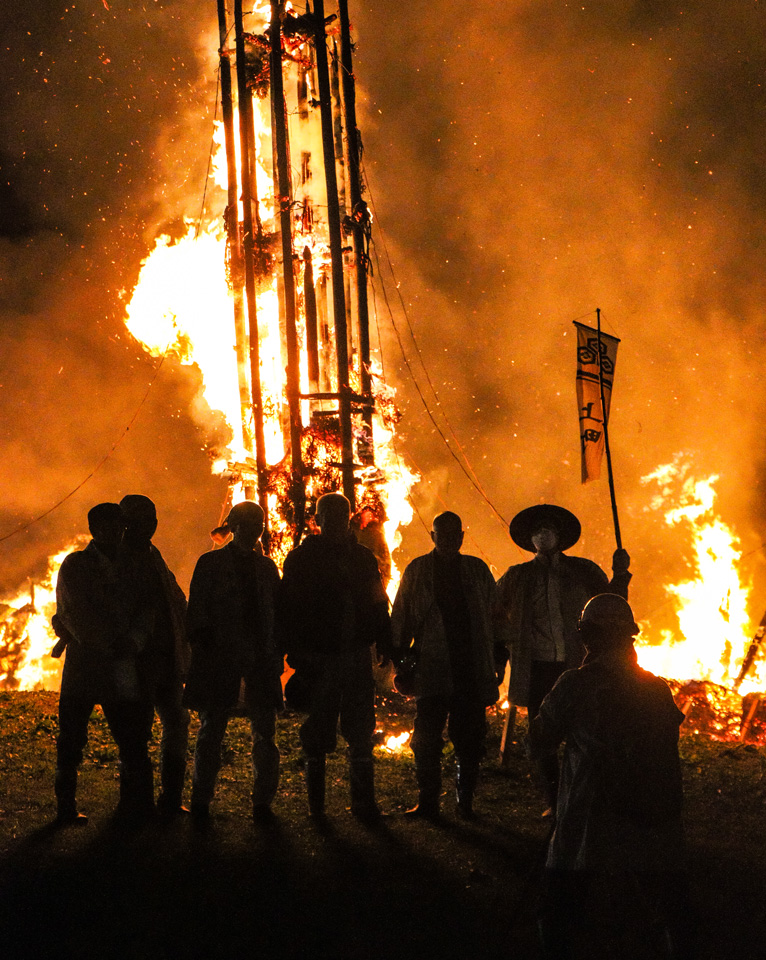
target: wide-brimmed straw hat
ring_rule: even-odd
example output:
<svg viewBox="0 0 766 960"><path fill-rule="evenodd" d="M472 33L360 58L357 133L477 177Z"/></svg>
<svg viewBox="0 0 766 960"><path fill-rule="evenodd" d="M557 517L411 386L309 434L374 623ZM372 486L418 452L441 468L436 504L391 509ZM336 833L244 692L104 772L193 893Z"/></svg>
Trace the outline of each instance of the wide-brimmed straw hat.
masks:
<svg viewBox="0 0 766 960"><path fill-rule="evenodd" d="M524 509L514 517L509 526L510 535L514 542L523 549L535 553L535 548L530 537L543 527L548 526L556 530L559 536L559 549L563 551L571 547L579 540L581 533L581 524L574 514L560 506L548 504L540 504Z"/></svg>

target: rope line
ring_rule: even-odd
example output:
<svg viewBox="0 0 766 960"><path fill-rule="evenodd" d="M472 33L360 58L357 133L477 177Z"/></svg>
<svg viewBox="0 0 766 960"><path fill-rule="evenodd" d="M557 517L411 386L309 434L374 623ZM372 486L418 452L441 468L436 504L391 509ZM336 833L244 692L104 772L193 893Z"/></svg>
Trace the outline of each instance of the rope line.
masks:
<svg viewBox="0 0 766 960"><path fill-rule="evenodd" d="M422 403L426 413L450 454L468 480L504 526L507 526L507 522L494 505L478 482L471 474L465 465L455 451L434 416L419 384L404 347L400 332L396 323L380 268L380 259L378 254L377 245L373 242L372 246L378 266L378 270L383 296L402 356L404 362L416 391ZM388 257L386 246L384 242L384 251ZM389 264L392 274L395 278L389 259ZM441 411L446 422L446 415Z"/></svg>
<svg viewBox="0 0 766 960"><path fill-rule="evenodd" d="M397 281L389 254L384 231L377 212L371 190L368 182L368 189L373 212L379 224L379 230L387 263L396 289L403 315L419 361L429 387L436 401L437 406L472 478L477 489L506 527L507 523L491 502L469 460L464 447L460 441L444 409L438 393L429 373L417 338L409 318L408 312L401 293L401 288ZM381 284L383 279L381 274Z"/></svg>
<svg viewBox="0 0 766 960"><path fill-rule="evenodd" d="M377 307L377 294L375 288L371 285L375 323L378 339L378 344L381 366L381 373L385 382L385 366L383 348L380 332ZM431 527L424 519L412 495L412 489L409 484L405 484L407 489L407 498L425 531L430 537ZM480 546L468 529L467 537L490 568L497 569ZM397 464L401 474L401 461L397 445L396 433L392 433L391 442ZM409 452L408 456L420 477L431 485L431 483ZM436 497L445 509L450 509L436 489Z"/></svg>
<svg viewBox="0 0 766 960"><path fill-rule="evenodd" d="M169 342L156 368L145 393L132 418L122 433L92 471L73 489L64 497L40 515L18 527L0 538L0 544L26 530L52 513L66 502L84 486L104 465L112 455L114 451L126 436L138 417L141 410L146 401L169 351L171 345Z"/></svg>
<svg viewBox="0 0 766 960"><path fill-rule="evenodd" d="M119 437L90 473L65 496L52 506L39 515L14 529L0 538L0 544L25 531L51 514L65 503L90 481L111 457L118 445L122 442L137 419L150 393L171 348L173 341L169 341L156 367L145 392L131 419ZM199 236L206 202L207 184L209 178L214 148L214 136L211 136L211 142L200 210L195 233L195 241ZM217 75L217 85L213 123L213 127L217 118L220 83L220 65Z"/></svg>

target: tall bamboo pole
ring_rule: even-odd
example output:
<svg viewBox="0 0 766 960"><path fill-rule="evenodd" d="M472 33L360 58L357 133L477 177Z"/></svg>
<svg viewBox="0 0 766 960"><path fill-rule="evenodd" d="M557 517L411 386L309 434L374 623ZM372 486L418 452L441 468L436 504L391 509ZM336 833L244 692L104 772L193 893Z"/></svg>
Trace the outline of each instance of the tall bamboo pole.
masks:
<svg viewBox="0 0 766 960"><path fill-rule="evenodd" d="M301 449L302 427L299 395L300 391L299 354L296 327L296 303L291 214L291 192L287 132L287 122L282 71L282 51L280 11L284 3L272 0L270 32L271 60L271 92L276 146L279 214L283 267L286 346L287 352L286 388L290 425L291 465L292 476L291 493L294 509L294 537L297 545L303 530L305 497Z"/></svg>
<svg viewBox="0 0 766 960"><path fill-rule="evenodd" d="M243 246L245 270L245 284L249 331L252 401L255 437L258 492L258 499L265 516L264 543L268 545L269 522L267 492L267 474L260 367L255 268L254 203L257 211L257 196L255 189L253 112L251 94L247 87L246 74L242 0L235 0L235 23L240 139L243 216Z"/></svg>
<svg viewBox="0 0 766 960"><path fill-rule="evenodd" d="M605 402L605 395L602 364L601 337L601 311L597 307L598 364L601 407L603 424L604 442L614 528L617 548L622 550L622 541L616 500L614 480L612 466L608 430L608 417Z"/></svg>
<svg viewBox="0 0 766 960"><path fill-rule="evenodd" d="M252 402L247 370L247 334L242 287L243 268L238 216L238 178L236 160L231 64L225 49L228 37L228 26L225 0L217 0L220 48L219 53L221 96L227 168L227 205L224 218L230 254L231 279L235 332L235 344L243 440L245 448L253 454L254 441L252 426ZM246 499L254 499L255 492L252 485L245 485Z"/></svg>
<svg viewBox="0 0 766 960"><path fill-rule="evenodd" d="M324 0L315 0L314 6L316 59L322 127L323 154L327 192L328 216L333 293L333 309L336 345L341 445L341 467L343 492L354 510L355 504L354 470L346 315L343 262L335 157L331 92L326 43L324 11Z"/></svg>
<svg viewBox="0 0 766 960"><path fill-rule="evenodd" d="M367 206L362 196L362 186L360 170L360 158L361 146L356 114L355 80L353 69L350 27L347 0L338 0L341 30L341 51L343 95L348 160L347 164L356 278L357 318L359 329L360 375L361 395L371 403L364 408L363 418L370 440L370 449L372 453L372 393L371 389L368 287L368 259L366 243L370 219Z"/></svg>

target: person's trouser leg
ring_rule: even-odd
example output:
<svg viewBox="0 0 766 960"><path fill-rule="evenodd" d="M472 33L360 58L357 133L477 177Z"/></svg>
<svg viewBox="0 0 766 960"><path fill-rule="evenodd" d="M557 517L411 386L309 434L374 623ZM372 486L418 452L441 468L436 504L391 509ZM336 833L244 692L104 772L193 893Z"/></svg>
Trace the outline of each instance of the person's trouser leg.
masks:
<svg viewBox="0 0 766 960"><path fill-rule="evenodd" d="M342 685L340 657L325 660L314 676L310 696L311 702L308 716L300 729L300 738L305 758L305 776L310 816L320 818L324 816L325 806L325 783L326 755L334 751L337 744L337 729L342 697Z"/></svg>
<svg viewBox="0 0 766 960"><path fill-rule="evenodd" d="M436 817L439 813L441 786L441 757L444 745L443 732L448 714L449 706L448 699L441 697L424 697L418 699L411 748L414 754L419 795L418 804L410 813L417 815Z"/></svg>
<svg viewBox="0 0 766 960"><path fill-rule="evenodd" d="M486 722L486 707L474 697L458 696L451 699L448 724L448 734L454 746L457 759L456 788L458 811L464 818L473 817L473 801L479 775L481 761L485 754Z"/></svg>
<svg viewBox="0 0 766 960"><path fill-rule="evenodd" d="M201 710L200 715L200 725L196 740L192 781L192 809L206 807L211 803L214 797L216 784L222 761L222 745L229 719L229 710Z"/></svg>
<svg viewBox="0 0 766 960"><path fill-rule="evenodd" d="M57 739L57 760L54 789L57 801L57 818L61 821L77 819L76 791L78 771L88 739L88 724L95 702L89 697L62 696L59 701L59 733Z"/></svg>
<svg viewBox="0 0 766 960"><path fill-rule="evenodd" d="M532 661L530 679L530 691L528 705L528 717L530 722L537 716L542 702L566 668L566 664L561 662ZM536 785L543 795L548 808L555 813L559 780L559 767L557 753L538 758L534 763L534 777Z"/></svg>
<svg viewBox="0 0 766 960"><path fill-rule="evenodd" d="M160 749L160 773L161 791L158 801L158 806L162 811L173 812L181 810L187 759L189 719L189 712L182 704L183 686L179 677L173 676L158 685L155 695L154 705L161 722L162 730Z"/></svg>
<svg viewBox="0 0 766 960"><path fill-rule="evenodd" d="M153 717L153 711L150 703L142 701L110 701L102 705L108 725L118 747L120 760L120 798L121 810L139 815L150 813L154 802L153 770L148 750Z"/></svg>
<svg viewBox="0 0 766 960"><path fill-rule="evenodd" d="M375 729L375 689L370 650L366 646L348 650L344 658L342 699L340 713L340 730L348 746L349 770L349 782L352 814L362 820L376 821L381 815L375 799L373 747L373 737Z"/></svg>
<svg viewBox="0 0 766 960"><path fill-rule="evenodd" d="M252 737L253 792L252 797L254 810L259 807L270 807L278 789L280 765L280 754L275 742L276 726L276 709L272 706L250 707L250 718Z"/></svg>

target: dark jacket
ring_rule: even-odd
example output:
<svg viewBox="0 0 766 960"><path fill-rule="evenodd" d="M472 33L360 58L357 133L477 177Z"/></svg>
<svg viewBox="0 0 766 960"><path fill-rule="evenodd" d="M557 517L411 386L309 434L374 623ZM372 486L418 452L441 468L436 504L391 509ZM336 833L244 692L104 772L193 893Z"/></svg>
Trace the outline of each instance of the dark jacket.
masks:
<svg viewBox="0 0 766 960"><path fill-rule="evenodd" d="M376 559L372 552L350 537L341 544L331 542L321 535L308 536L300 545L289 553L285 561L278 603L280 635L291 666L296 667L296 662L340 654L348 645L368 647L376 643L379 653L388 655L390 648L390 622L387 598L383 589Z"/></svg>
<svg viewBox="0 0 766 960"><path fill-rule="evenodd" d="M393 644L395 660L405 656L413 640L416 648L417 663L413 696L451 696L454 689L446 629L437 601L434 582L435 568L435 550L427 555L414 559L405 570L394 602L392 616ZM488 705L497 701L498 689L494 667L493 648L492 605L495 581L487 565L478 558L460 554L460 576L468 611L471 634L464 639L470 652L470 662L476 677L476 696Z"/></svg>
<svg viewBox="0 0 766 960"><path fill-rule="evenodd" d="M64 559L58 574L56 589L57 609L52 622L57 635L68 639L61 688L63 696L84 696L101 703L125 699L133 700L139 697L134 646L131 639L130 603L116 564L91 541L84 550L71 553Z"/></svg>
<svg viewBox="0 0 766 960"><path fill-rule="evenodd" d="M556 816L556 830L549 849L548 868L560 870L592 870L612 872L682 870L684 847L681 819L682 787L678 750L679 728L684 719L665 681L638 667L632 646L587 659L581 668L564 672L544 701L529 731L533 758L555 753L560 743L565 742Z"/></svg>
<svg viewBox="0 0 766 960"><path fill-rule="evenodd" d="M235 545L231 543L222 549L204 554L199 558L191 581L187 617L187 632L192 650L191 664L184 696L185 704L194 709L229 709L237 703L241 679L245 678L247 702L270 703L280 707L282 700L280 678L283 663L275 641L274 619L276 595L279 585L279 573L273 560L255 552L248 558L239 557ZM252 586L254 593L248 596L247 592Z"/></svg>
<svg viewBox="0 0 766 960"><path fill-rule="evenodd" d="M182 681L188 671L190 652L185 628L186 598L158 548L151 543L147 551L135 551L123 546L118 557L118 567L130 598L133 632L139 651L139 670L144 677L144 682L150 687L166 669L165 644L170 648L170 668L177 681ZM158 627L161 623L169 635L158 644Z"/></svg>

